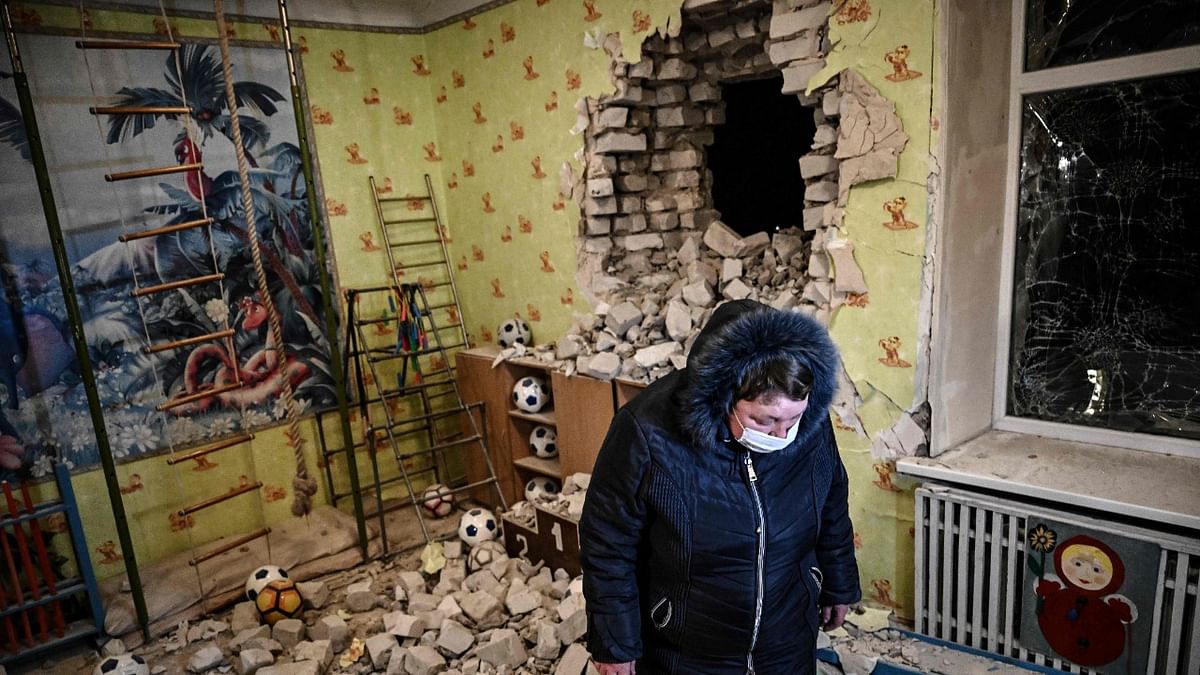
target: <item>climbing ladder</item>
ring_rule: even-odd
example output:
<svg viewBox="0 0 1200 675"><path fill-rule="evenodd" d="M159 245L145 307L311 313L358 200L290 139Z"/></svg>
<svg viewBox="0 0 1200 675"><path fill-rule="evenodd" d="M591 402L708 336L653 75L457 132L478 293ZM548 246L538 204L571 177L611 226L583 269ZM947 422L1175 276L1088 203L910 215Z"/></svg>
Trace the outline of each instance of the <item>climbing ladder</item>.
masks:
<svg viewBox="0 0 1200 675"><path fill-rule="evenodd" d="M220 297L226 297L222 286L226 275L220 269L212 239L214 220L203 206L205 199L203 180L195 180L200 190L201 218L144 229L128 230L117 238L124 243L196 230L203 233L209 246L211 268L214 272L152 284L144 284L133 265L133 289L131 293L144 317L147 303L164 297L171 292L213 284L221 286ZM236 361L237 350L233 340L235 331L229 324L229 311L222 326L210 333L157 342L147 333L143 353L150 355L208 343L217 343ZM192 144L194 136L189 121L192 110L185 106L125 106L91 107L88 112L97 117L156 115L178 115L184 120L187 137L183 142ZM154 408L160 414L171 412L205 399L241 389L245 385L239 368L232 368L233 381L165 399ZM254 434L245 432L176 453L173 444L166 463L171 466L194 461L203 463L208 455L252 441ZM264 483L257 480L245 480L222 493L187 504L177 510L176 515L183 524L194 514L242 496L257 493ZM184 173L201 178L205 167L200 161L185 161L179 164L104 174L105 181L111 183ZM99 39L76 40L77 48L85 50L157 50L178 52L183 46L175 40L155 41ZM189 564L196 568L203 562L270 534L271 528L265 526L251 532L227 539L190 559ZM206 595L201 583L202 602Z"/></svg>
<svg viewBox="0 0 1200 675"><path fill-rule="evenodd" d="M364 442L370 449L372 459L381 445L392 449L400 474L389 481L381 478L377 462L372 465L377 496L385 483L403 481L409 497L401 501L413 504L425 540L432 541L413 478L432 473L432 483L449 483L453 495L492 485L501 494L479 423L463 400L454 376L454 353L468 345L448 256L448 234L434 198L430 178L426 175L424 196L382 197L372 176L369 181L393 283L387 286L352 289L348 291L346 359L353 358ZM447 452L470 446L477 447L488 470L485 478L472 483L448 475ZM365 300L374 305L387 304L379 316L363 316L360 304ZM388 547L382 500L378 507L385 552ZM380 345L382 335L390 341Z"/></svg>

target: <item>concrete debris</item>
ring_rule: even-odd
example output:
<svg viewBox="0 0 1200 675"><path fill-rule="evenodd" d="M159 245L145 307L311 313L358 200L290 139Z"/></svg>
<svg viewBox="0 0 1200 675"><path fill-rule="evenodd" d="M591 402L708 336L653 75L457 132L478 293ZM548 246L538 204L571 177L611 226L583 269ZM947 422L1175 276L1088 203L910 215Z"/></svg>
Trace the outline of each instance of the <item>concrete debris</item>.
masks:
<svg viewBox="0 0 1200 675"><path fill-rule="evenodd" d="M848 69L840 73L838 86L840 123L837 139L837 148L834 156L840 160L837 203L842 207L846 204L850 187L863 182L897 176L898 158L908 141L894 103L884 97L856 71Z"/></svg>

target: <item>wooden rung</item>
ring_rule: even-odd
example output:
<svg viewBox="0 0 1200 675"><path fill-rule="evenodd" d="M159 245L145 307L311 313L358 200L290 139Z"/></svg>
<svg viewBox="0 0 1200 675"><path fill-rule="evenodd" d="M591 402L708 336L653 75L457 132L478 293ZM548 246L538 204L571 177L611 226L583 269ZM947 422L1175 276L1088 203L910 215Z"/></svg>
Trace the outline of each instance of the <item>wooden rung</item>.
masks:
<svg viewBox="0 0 1200 675"><path fill-rule="evenodd" d="M105 174L105 180L109 182L114 182L133 179L158 176L162 175L192 171L203 170L203 163L189 163L185 164L135 170L110 174Z"/></svg>
<svg viewBox="0 0 1200 675"><path fill-rule="evenodd" d="M247 493L257 491L264 484L260 481L236 487L224 494L204 500L193 505L182 508L176 513L182 518L202 510L216 505L228 500Z"/></svg>
<svg viewBox="0 0 1200 675"><path fill-rule="evenodd" d="M166 462L169 466L190 461L214 452L248 442L255 438L255 434L243 434L236 437L222 441L212 445L201 447L181 455L169 458Z"/></svg>
<svg viewBox="0 0 1200 675"><path fill-rule="evenodd" d="M78 49L127 49L150 50L170 50L179 49L181 45L175 42L165 41L125 40L106 40L90 39L88 40L78 40L74 43Z"/></svg>
<svg viewBox="0 0 1200 675"><path fill-rule="evenodd" d="M216 274L205 275L188 279L174 281L152 286L144 287L135 289L132 293L133 297L139 297L156 293L217 281L224 279L224 273L214 273Z"/></svg>
<svg viewBox="0 0 1200 675"><path fill-rule="evenodd" d="M437 220L431 216L426 218L401 219L393 220L388 220L382 221L386 225L413 223L435 222Z"/></svg>
<svg viewBox="0 0 1200 675"><path fill-rule="evenodd" d="M156 114L188 114L192 111L187 106L120 106L98 107L94 106L89 108L89 112L94 115L133 115Z"/></svg>
<svg viewBox="0 0 1200 675"><path fill-rule="evenodd" d="M118 239L123 243L144 238L168 234L194 228L213 224L214 220L211 218L204 218L136 232L121 235Z"/></svg>
<svg viewBox="0 0 1200 675"><path fill-rule="evenodd" d="M216 388L200 391L187 395L172 399L156 406L156 410L161 412L205 398L227 392L236 390L242 387L242 383L236 382Z"/></svg>
<svg viewBox="0 0 1200 675"><path fill-rule="evenodd" d="M208 334L147 346L142 349L144 353L150 354L217 340L230 337L235 333L235 329L225 329Z"/></svg>
<svg viewBox="0 0 1200 675"><path fill-rule="evenodd" d="M189 565L194 567L203 562L256 539L271 534L271 528L267 527L231 540L225 544L213 550L189 560Z"/></svg>

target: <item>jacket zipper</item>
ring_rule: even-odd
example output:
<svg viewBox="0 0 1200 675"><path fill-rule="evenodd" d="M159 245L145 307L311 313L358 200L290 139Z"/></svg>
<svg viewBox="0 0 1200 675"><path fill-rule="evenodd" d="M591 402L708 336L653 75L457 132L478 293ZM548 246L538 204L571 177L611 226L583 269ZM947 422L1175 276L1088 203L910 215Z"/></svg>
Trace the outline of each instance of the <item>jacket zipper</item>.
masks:
<svg viewBox="0 0 1200 675"><path fill-rule="evenodd" d="M758 537L756 561L756 595L754 624L750 649L747 655L747 675L755 674L753 659L753 652L756 647L757 639L761 621L763 602L763 570L765 551L765 518L760 497L756 485L758 478L754 469L751 456L749 452L745 456L745 462L750 489L754 502L757 514L757 523L756 530Z"/></svg>

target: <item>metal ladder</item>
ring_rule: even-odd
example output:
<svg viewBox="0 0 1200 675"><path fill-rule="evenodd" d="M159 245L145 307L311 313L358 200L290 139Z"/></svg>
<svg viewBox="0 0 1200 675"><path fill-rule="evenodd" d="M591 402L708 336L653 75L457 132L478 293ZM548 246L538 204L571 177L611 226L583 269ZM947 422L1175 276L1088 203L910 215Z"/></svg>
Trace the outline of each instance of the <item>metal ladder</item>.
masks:
<svg viewBox="0 0 1200 675"><path fill-rule="evenodd" d="M149 355L205 343L221 343L228 354L237 355L233 337L236 331L226 323L224 328L205 334L150 344L143 347L143 352ZM226 278L224 272L217 271L198 276L142 286L135 275L132 297L140 304L150 298L172 291L221 282ZM178 51L183 46L177 41L151 41L87 39L76 41L76 48L94 50L151 50ZM211 243L213 218L207 217L123 234L117 238L124 243L191 230L202 230ZM264 484L257 480L243 482L223 493L183 506L175 514L185 522L190 515L243 495L257 492ZM174 453L165 462L172 466L191 461L202 461L209 454L253 440L254 434L244 432L232 437L199 446L182 453ZM201 161L105 174L105 182L115 182L189 172L201 173L205 168ZM234 369L235 381L192 393L166 399L155 407L157 412L166 412L206 398L237 390L244 386L239 369ZM168 114L190 116L191 110L185 106L116 106L88 108L90 113L97 116ZM271 533L270 527L262 527L250 533L234 537L188 561L194 568L201 563ZM212 270L220 270L218 260L211 255Z"/></svg>
<svg viewBox="0 0 1200 675"><path fill-rule="evenodd" d="M455 495L491 485L504 504L483 432L458 388L452 352L468 346L447 249L448 234L433 196L431 178L425 174L426 195L382 198L373 177L368 178L393 283L387 286L353 289L347 291L348 311L347 359L354 355L360 414L363 419L364 442L370 449L384 549L388 550L381 487L389 482L403 480L420 526L427 543L432 541L412 478L432 472L434 482L457 482L448 489ZM451 480L447 473L446 452L464 446L477 446L487 468L486 478L470 483ZM379 444L386 442L396 460L401 475L390 480L382 479L374 458ZM360 299L385 297L389 308L380 317L360 316ZM400 446L403 439L412 445L415 434L424 434L424 447L409 451ZM391 336L394 329L395 343L379 347L379 334ZM421 216L394 217L397 205ZM418 414L404 414L403 404L416 402ZM448 432L444 423L459 419L459 429ZM410 464L419 459L432 460L425 466ZM432 305L426 292L436 294L437 299ZM444 312L447 322L438 321L437 314ZM407 280L410 272L416 273L417 281ZM468 419L467 429L462 429L462 418ZM368 331L383 328L373 336Z"/></svg>

